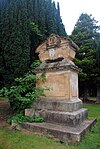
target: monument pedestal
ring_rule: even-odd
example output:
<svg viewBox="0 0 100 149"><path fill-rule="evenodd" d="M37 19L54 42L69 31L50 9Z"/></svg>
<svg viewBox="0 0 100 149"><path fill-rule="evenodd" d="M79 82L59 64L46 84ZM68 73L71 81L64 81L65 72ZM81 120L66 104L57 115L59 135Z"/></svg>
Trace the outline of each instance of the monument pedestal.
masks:
<svg viewBox="0 0 100 149"><path fill-rule="evenodd" d="M21 127L28 130L29 131L34 132L32 133L37 133L45 135L48 137L56 139L61 142L68 143L73 143L71 144L78 143L83 139L86 132L91 129L91 128L96 122L96 120L87 120L85 121L79 125L75 127L65 126L60 125L52 123L45 122L41 123L27 123L29 122L21 123L20 125Z"/></svg>
<svg viewBox="0 0 100 149"><path fill-rule="evenodd" d="M76 50L78 49L77 45L71 41L71 40L60 37L56 35L51 35L48 39L47 41L46 41L37 48L37 52L39 52L39 57L42 62L42 64L34 70L34 71L38 77L39 76L45 71L46 79L44 82L40 81L36 84L38 88L39 86L43 87L48 86L49 90L44 91L45 96L41 97L35 102L33 102L33 104L31 108L25 110L25 115L32 116L34 115L43 117L45 121L44 123L27 123L19 124L24 128L25 128L34 132L41 133L46 135L51 136L63 142L75 143L80 141L83 137L85 132L90 129L93 124L97 121L95 120L89 120L88 117L88 110L82 107L82 102L78 97L78 67L74 64L72 60L74 59Z"/></svg>
<svg viewBox="0 0 100 149"><path fill-rule="evenodd" d="M26 109L25 111L25 115L30 116L37 115L35 116L40 116L44 118L45 122L41 123L23 123L22 122L21 127L35 133L40 133L47 136L51 138L51 137L56 139L62 142L69 143L77 143L81 141L83 139L86 132L91 129L92 126L96 123L96 119L91 120L89 119L88 118L88 110L84 108L82 108L82 103L80 100L80 99L64 100L46 100L41 99L35 102L34 102L31 109Z"/></svg>

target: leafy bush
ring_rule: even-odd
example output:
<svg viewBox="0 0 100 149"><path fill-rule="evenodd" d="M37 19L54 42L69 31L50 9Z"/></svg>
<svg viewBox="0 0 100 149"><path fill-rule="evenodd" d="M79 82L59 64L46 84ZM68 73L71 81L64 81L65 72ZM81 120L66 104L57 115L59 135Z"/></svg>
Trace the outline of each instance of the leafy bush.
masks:
<svg viewBox="0 0 100 149"><path fill-rule="evenodd" d="M37 67L41 64L41 61L39 60L33 60L35 61L31 64L31 68L33 68L33 69Z"/></svg>
<svg viewBox="0 0 100 149"><path fill-rule="evenodd" d="M13 108L13 110L17 111L19 113L20 111L24 111L24 109L29 108L34 100L36 100L40 95L44 96L44 88L40 87L36 88L36 84L40 79L43 80L44 80L45 76L44 73L38 78L37 76L32 74L33 73L27 73L24 77L16 78L15 81L15 85L10 87L9 89L5 87L0 90L0 95L1 97L5 97L9 99L11 107Z"/></svg>
<svg viewBox="0 0 100 149"><path fill-rule="evenodd" d="M36 116L28 117L30 116L24 116L21 114L16 114L16 115L12 117L9 117L5 120L9 123L12 123L12 121L15 123L19 122L18 123L28 122L32 123L33 122L44 122L44 119L42 117Z"/></svg>

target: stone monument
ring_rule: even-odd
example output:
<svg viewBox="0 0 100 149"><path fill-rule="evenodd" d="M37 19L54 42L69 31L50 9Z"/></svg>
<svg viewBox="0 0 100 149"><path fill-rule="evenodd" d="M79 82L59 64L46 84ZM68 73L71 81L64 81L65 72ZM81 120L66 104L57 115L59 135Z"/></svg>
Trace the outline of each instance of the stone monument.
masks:
<svg viewBox="0 0 100 149"><path fill-rule="evenodd" d="M23 127L33 131L36 132L51 136L63 142L75 143L80 141L83 137L83 135L95 122L95 120L89 120L88 117L88 110L82 107L82 102L78 97L78 74L79 68L74 64L73 60L78 49L78 47L71 39L58 36L59 35L51 34L49 38L40 45L36 50L39 54L39 58L42 62L40 66L36 68L36 69L32 71L35 72L37 76L41 76L41 73L45 72L46 76L46 80L44 82L40 81L35 85L45 87L46 85L49 89L44 92L45 96L39 97L41 98L37 100L39 101L34 102L31 108L25 110L25 114L29 116L35 115L42 116L45 120L45 122L41 123L23 123L22 125Z"/></svg>

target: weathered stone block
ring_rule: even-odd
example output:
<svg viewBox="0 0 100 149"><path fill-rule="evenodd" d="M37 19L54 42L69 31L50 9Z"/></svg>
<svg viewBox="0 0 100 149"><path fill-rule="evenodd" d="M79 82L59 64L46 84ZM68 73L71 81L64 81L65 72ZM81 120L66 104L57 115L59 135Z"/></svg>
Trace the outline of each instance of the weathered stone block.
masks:
<svg viewBox="0 0 100 149"><path fill-rule="evenodd" d="M44 122L46 123L28 123L28 122L20 124L20 128L21 127L25 129L32 131L30 132L40 133L48 136L52 136L54 138L58 139L60 141L67 143L77 143L81 141L84 136L84 135L87 131L91 129L91 128L96 122L96 120L85 120L85 121L76 127L65 126L54 124Z"/></svg>
<svg viewBox="0 0 100 149"><path fill-rule="evenodd" d="M64 100L57 100L59 101L55 100L44 100L46 99L42 100L39 100L35 102L33 102L32 108L36 110L44 110L42 109L57 111L71 112L76 111L82 108L82 101L81 100L77 98L78 99Z"/></svg>
<svg viewBox="0 0 100 149"><path fill-rule="evenodd" d="M83 109L83 108L77 111L71 112L65 112L53 111L45 110L37 111L36 110L35 115L40 116L44 118L46 122L55 123L62 125L71 126L75 126L80 124L85 120L86 120L88 116L88 112L87 109Z"/></svg>

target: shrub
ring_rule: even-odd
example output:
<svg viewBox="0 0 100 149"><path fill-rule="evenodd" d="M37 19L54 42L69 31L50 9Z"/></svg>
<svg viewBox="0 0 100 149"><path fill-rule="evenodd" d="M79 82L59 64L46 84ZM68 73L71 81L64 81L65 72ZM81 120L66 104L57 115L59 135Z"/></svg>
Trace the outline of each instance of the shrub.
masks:
<svg viewBox="0 0 100 149"><path fill-rule="evenodd" d="M44 88L40 87L36 88L36 83L40 80L38 79L44 80L45 77L44 72L39 78L35 75L34 75L30 72L28 73L23 77L17 78L15 79L15 83L14 83L15 85L10 87L9 89L5 87L0 90L0 96L8 98L10 102L10 104L13 110L17 111L19 113L22 111L24 111L24 109L29 108L34 100L38 100L37 99L40 95L44 96Z"/></svg>
<svg viewBox="0 0 100 149"><path fill-rule="evenodd" d="M36 116L35 115L31 117L27 116L23 116L22 114L16 114L16 115L12 117L8 117L6 120L8 123L12 123L12 121L15 123L19 123L28 122L32 123L33 122L44 122L44 119L42 117Z"/></svg>

